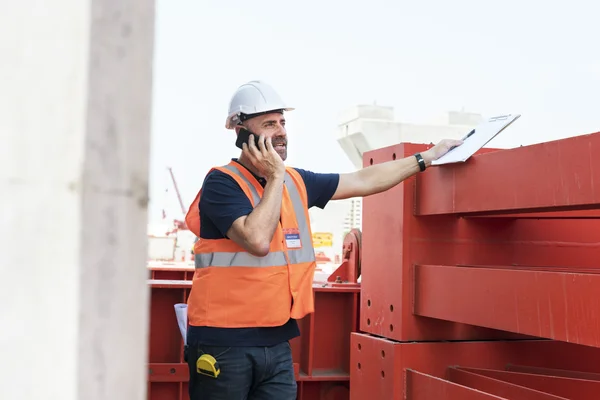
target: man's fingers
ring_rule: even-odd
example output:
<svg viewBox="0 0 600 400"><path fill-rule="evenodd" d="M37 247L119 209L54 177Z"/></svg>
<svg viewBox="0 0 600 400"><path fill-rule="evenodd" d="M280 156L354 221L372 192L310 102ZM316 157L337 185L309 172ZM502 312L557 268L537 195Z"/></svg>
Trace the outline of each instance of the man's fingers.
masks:
<svg viewBox="0 0 600 400"><path fill-rule="evenodd" d="M255 136L252 134L250 134L249 137L249 150L251 155L255 158L256 158L260 157L261 153L261 151L256 147L255 142ZM260 139L259 141L259 147L260 145Z"/></svg>
<svg viewBox="0 0 600 400"><path fill-rule="evenodd" d="M250 137L251 140L247 143L243 143L242 146L242 152L244 156L248 159L250 163L254 165L261 158L261 154L260 153L257 149L253 142L252 137Z"/></svg>
<svg viewBox="0 0 600 400"><path fill-rule="evenodd" d="M272 139L271 137L267 137L265 141L267 151L269 152L274 151L272 143Z"/></svg>
<svg viewBox="0 0 600 400"><path fill-rule="evenodd" d="M265 154L264 153L266 149L265 144L265 138L262 134L261 136L259 136L258 144L258 148L261 154Z"/></svg>
<svg viewBox="0 0 600 400"><path fill-rule="evenodd" d="M255 143L255 138L254 134L250 134L249 137L247 145L248 145L249 149L256 148Z"/></svg>
<svg viewBox="0 0 600 400"><path fill-rule="evenodd" d="M242 146L242 150L243 154L247 157L252 157L252 154L249 147L247 143L243 143Z"/></svg>
<svg viewBox="0 0 600 400"><path fill-rule="evenodd" d="M460 145L463 144L463 141L458 139L444 139L438 143L439 147L455 147Z"/></svg>
<svg viewBox="0 0 600 400"><path fill-rule="evenodd" d="M450 150L463 144L463 140L447 139L441 142L440 142L438 147L442 152L446 152Z"/></svg>

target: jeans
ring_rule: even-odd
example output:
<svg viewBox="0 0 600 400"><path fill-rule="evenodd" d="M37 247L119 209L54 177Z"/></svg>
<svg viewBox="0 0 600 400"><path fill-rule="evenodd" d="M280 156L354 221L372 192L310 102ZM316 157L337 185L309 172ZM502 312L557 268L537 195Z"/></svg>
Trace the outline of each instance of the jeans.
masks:
<svg viewBox="0 0 600 400"><path fill-rule="evenodd" d="M190 372L189 390L190 400L297 400L297 385L295 380L291 349L289 342L284 342L270 347L250 347L190 346L186 349L186 357ZM196 360L204 353L212 355L218 362L220 369L220 373L216 379L196 372Z"/></svg>

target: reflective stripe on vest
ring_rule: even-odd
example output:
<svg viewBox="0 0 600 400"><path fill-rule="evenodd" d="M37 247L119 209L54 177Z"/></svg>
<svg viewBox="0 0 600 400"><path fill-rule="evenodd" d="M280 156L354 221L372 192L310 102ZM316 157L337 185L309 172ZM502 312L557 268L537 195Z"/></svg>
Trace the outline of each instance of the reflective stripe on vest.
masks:
<svg viewBox="0 0 600 400"><path fill-rule="evenodd" d="M240 266L245 267L262 267L283 266L287 265L287 260L283 251L271 252L264 257L257 257L245 252L225 252L201 253L195 255L195 268ZM292 264L311 262L315 262L315 255L301 197L296 186L292 178L286 171L285 182L294 210L298 225L302 247L299 249L288 250L289 261ZM234 166L228 165L225 168L242 178L249 187L254 198L255 208L261 200L255 188L241 172Z"/></svg>
<svg viewBox="0 0 600 400"><path fill-rule="evenodd" d="M293 264L308 262L312 262L316 260L314 250L312 244L312 239L309 230L301 198L295 185L290 175L286 172L285 184L287 188L292 202L298 225L302 247L299 249L288 250L288 254L290 259L290 263Z"/></svg>
<svg viewBox="0 0 600 400"><path fill-rule="evenodd" d="M232 165L228 165L224 166L224 168L232 172L242 179L248 186L252 195L253 198L254 206L255 207L259 204L260 200L261 200L255 187L250 182L246 177L236 166Z"/></svg>
<svg viewBox="0 0 600 400"><path fill-rule="evenodd" d="M250 267L259 267L282 266L288 265L284 252L270 252L264 257L257 257L245 252L216 252L214 253L203 253L195 255L195 268L202 268L210 266L217 267L241 266Z"/></svg>

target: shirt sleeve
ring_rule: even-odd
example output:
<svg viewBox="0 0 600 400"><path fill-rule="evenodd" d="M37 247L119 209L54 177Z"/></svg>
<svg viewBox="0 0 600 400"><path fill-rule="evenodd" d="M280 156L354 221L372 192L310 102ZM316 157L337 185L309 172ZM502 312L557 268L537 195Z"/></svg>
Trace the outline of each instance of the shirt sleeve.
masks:
<svg viewBox="0 0 600 400"><path fill-rule="evenodd" d="M295 168L298 173L302 176L307 190L308 206L309 209L315 206L324 209L335 193L339 183L339 174L335 173L317 173L301 169Z"/></svg>
<svg viewBox="0 0 600 400"><path fill-rule="evenodd" d="M199 204L200 212L202 218L208 218L221 233L225 237L233 222L242 216L246 216L252 212L253 208L250 201L234 179L227 175L219 171L213 171L207 178L202 189L202 195Z"/></svg>

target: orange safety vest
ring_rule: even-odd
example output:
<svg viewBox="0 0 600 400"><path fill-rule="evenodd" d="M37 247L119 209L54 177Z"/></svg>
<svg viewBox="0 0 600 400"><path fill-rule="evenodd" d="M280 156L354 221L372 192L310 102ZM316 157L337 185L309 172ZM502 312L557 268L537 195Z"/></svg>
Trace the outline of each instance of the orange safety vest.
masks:
<svg viewBox="0 0 600 400"><path fill-rule="evenodd" d="M198 192L186 215L186 225L199 239L194 246L195 262L195 271L188 301L188 320L190 325L233 328L281 326L291 318L299 319L314 311L314 303L312 286L316 264L308 211L306 187L301 176L294 169L287 167L281 207L281 218L270 245L270 252L264 257L256 257L230 239L208 239L200 238L199 202L202 190ZM229 175L237 182L255 208L261 200L264 189L250 172L233 161L226 166L213 168Z"/></svg>

